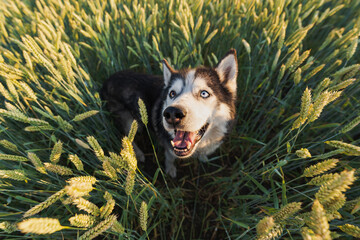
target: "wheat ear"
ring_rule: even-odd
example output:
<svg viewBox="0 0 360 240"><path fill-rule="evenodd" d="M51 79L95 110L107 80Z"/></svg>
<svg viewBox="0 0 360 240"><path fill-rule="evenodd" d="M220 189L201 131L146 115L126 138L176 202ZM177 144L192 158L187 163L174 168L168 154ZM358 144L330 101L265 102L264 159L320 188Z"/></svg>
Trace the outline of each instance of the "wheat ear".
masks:
<svg viewBox="0 0 360 240"><path fill-rule="evenodd" d="M58 200L66 194L65 190L63 189L59 191L52 195L43 202L39 203L41 204L36 205L30 209L26 212L25 211L24 217L26 218L36 214L43 210L47 208Z"/></svg>
<svg viewBox="0 0 360 240"><path fill-rule="evenodd" d="M260 220L258 224L257 223L256 228L257 234L258 236L267 234L275 225L275 223L273 217L269 216L267 216Z"/></svg>
<svg viewBox="0 0 360 240"><path fill-rule="evenodd" d="M92 239L96 237L104 232L112 226L116 221L116 217L115 215L111 215L91 229L86 232L81 236L80 235L79 240L87 240Z"/></svg>
<svg viewBox="0 0 360 240"><path fill-rule="evenodd" d="M6 178L15 180L20 181L27 181L29 178L26 176L25 171L16 169L17 170L0 170L0 178Z"/></svg>
<svg viewBox="0 0 360 240"><path fill-rule="evenodd" d="M81 227L90 227L95 223L96 219L94 216L85 214L76 214L76 215L70 218L69 217L69 221L72 226Z"/></svg>
<svg viewBox="0 0 360 240"><path fill-rule="evenodd" d="M348 234L357 238L360 238L360 228L356 226L350 224L346 224L342 226L339 226L340 229L344 232Z"/></svg>
<svg viewBox="0 0 360 240"><path fill-rule="evenodd" d="M301 202L292 202L282 207L279 211L272 215L273 218L275 222L279 222L287 219L293 215L301 209Z"/></svg>
<svg viewBox="0 0 360 240"><path fill-rule="evenodd" d="M148 210L147 207L148 209L146 202L142 201L140 209L139 217L140 225L143 231L146 231L147 229Z"/></svg>
<svg viewBox="0 0 360 240"><path fill-rule="evenodd" d="M100 213L100 211L98 207L93 203L85 199L80 197L81 198L74 199L72 203L76 205L78 209L83 210L94 216L98 216Z"/></svg>
<svg viewBox="0 0 360 240"><path fill-rule="evenodd" d="M90 111L76 115L73 119L73 121L77 121L75 122L81 121L87 118L94 116L94 115L98 114L99 111L97 110L92 110Z"/></svg>
<svg viewBox="0 0 360 240"><path fill-rule="evenodd" d="M46 234L50 234L60 230L64 228L64 226L61 226L59 221L58 219L48 218L31 218L23 221L17 224L18 229L22 232L25 233Z"/></svg>
<svg viewBox="0 0 360 240"><path fill-rule="evenodd" d="M305 177L312 177L318 175L331 169L334 168L339 161L338 159L329 159L311 166L305 169L303 175Z"/></svg>
<svg viewBox="0 0 360 240"><path fill-rule="evenodd" d="M60 155L61 157L63 143L61 141L57 141L59 142L56 142L51 152L50 159L51 162L55 164L60 160Z"/></svg>
<svg viewBox="0 0 360 240"><path fill-rule="evenodd" d="M307 148L302 148L298 150L294 153L299 157L302 158L311 158L311 154Z"/></svg>

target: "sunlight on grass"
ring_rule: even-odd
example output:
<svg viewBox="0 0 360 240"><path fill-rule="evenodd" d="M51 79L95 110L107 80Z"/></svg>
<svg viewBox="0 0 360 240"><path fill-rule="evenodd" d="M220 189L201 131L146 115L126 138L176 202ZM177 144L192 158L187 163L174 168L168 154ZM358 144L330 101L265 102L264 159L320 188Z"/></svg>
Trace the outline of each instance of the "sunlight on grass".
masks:
<svg viewBox="0 0 360 240"><path fill-rule="evenodd" d="M104 239L347 239L360 236L359 223L360 198L358 185L360 145L360 56L358 48L360 29L360 2L347 0L303 1L278 0L256 1L134 1L126 0L88 1L62 0L12 1L0 0L0 174L0 238L40 238L44 236L56 239L90 239L100 236ZM102 82L114 72L125 69L156 74L161 74L161 61L164 57L175 69L200 65L213 65L232 47L239 53L237 122L228 139L206 164L195 159L178 161L178 178L174 180L165 175L161 168L164 160L153 133L148 130L147 115L142 115L142 122L134 122L128 136L121 136L104 106L98 92ZM137 162L132 143L134 139L144 149L146 163ZM140 102L142 113L146 112L146 107Z"/></svg>

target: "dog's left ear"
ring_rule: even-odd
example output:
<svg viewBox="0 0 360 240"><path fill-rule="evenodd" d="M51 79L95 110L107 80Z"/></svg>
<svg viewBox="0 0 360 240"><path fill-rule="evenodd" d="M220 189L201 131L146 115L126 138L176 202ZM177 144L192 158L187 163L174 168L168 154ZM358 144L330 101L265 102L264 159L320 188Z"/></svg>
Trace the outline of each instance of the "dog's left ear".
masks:
<svg viewBox="0 0 360 240"><path fill-rule="evenodd" d="M175 71L169 64L164 58L162 61L163 67L164 83L166 87L169 83L171 78L172 73L176 72Z"/></svg>
<svg viewBox="0 0 360 240"><path fill-rule="evenodd" d="M237 84L237 80L238 66L237 61L236 50L234 49L230 49L228 53L222 58L216 66L215 69L218 74L220 78L220 82L228 88L232 93L236 93Z"/></svg>

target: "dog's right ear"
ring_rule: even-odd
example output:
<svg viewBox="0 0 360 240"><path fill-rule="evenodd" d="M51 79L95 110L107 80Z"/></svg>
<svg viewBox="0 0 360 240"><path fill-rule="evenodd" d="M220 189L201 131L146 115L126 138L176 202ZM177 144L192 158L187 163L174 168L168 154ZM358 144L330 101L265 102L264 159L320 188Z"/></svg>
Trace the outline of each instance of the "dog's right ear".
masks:
<svg viewBox="0 0 360 240"><path fill-rule="evenodd" d="M238 66L237 61L236 50L234 49L230 49L228 53L224 56L216 66L215 69L217 73L218 73L220 78L220 82L228 88L232 93L236 93L237 86L237 82Z"/></svg>
<svg viewBox="0 0 360 240"><path fill-rule="evenodd" d="M171 78L172 73L176 72L175 71L169 64L164 58L162 61L163 67L164 83L166 87L169 83Z"/></svg>

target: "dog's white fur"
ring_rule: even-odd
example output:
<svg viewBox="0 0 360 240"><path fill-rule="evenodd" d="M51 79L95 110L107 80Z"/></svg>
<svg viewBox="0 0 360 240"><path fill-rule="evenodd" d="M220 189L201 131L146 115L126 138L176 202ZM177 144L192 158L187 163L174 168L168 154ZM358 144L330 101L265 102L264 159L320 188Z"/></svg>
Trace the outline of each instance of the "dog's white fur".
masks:
<svg viewBox="0 0 360 240"><path fill-rule="evenodd" d="M180 129L184 131L193 132L200 130L207 122L209 125L203 137L197 142L190 155L195 154L200 160L207 161L207 156L215 151L220 145L227 131L227 123L231 118L230 110L227 104L219 102L213 91L207 83L207 80L202 77L195 77L195 69L192 69L187 72L185 80L181 79L174 79L168 92L172 91L176 92L177 97L172 99L168 95L162 107L163 112L168 106L180 107L187 112L185 119L181 122ZM227 81L226 86L230 92L236 96L236 91L237 63L234 54L229 54L219 63L215 69L221 81ZM166 172L174 178L176 175L176 168L174 164L175 159L179 158L170 148L165 153L166 159ZM172 70L168 64L163 64L163 69L165 88L169 86ZM174 131L174 127L168 124L163 117L163 125L166 131L173 137L175 136ZM199 93L204 90L211 95L207 98L202 98ZM227 73L227 80L225 78Z"/></svg>

